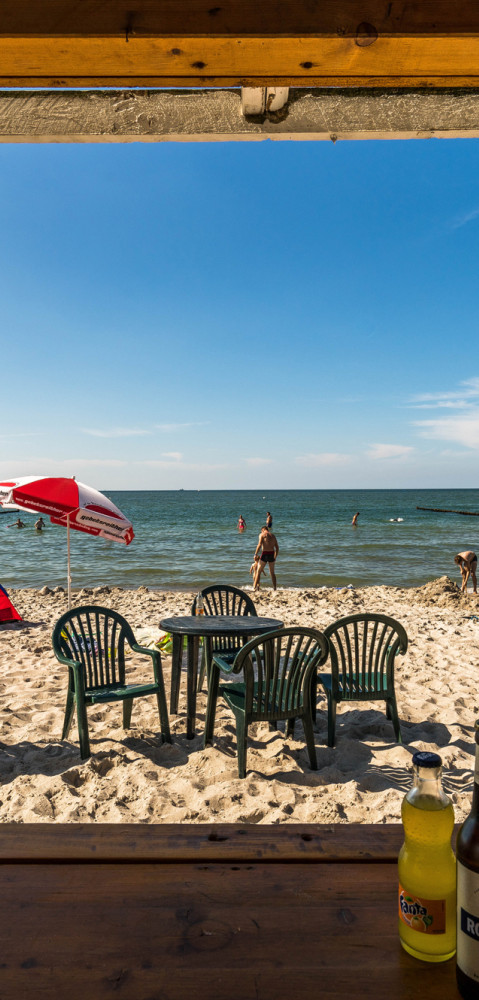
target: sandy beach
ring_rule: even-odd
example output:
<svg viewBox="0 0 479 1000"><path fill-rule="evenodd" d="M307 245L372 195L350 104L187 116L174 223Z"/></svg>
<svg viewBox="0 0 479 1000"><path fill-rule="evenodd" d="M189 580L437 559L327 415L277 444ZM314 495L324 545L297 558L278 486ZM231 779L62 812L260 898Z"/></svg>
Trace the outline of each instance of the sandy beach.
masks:
<svg viewBox="0 0 479 1000"><path fill-rule="evenodd" d="M50 638L54 623L67 606L64 591L10 590L10 596L25 620L22 624L0 626L0 680L3 711L0 750L1 822L234 822L257 823L312 822L398 822L401 802L410 782L411 756L416 749L433 749L443 757L445 788L453 800L457 821L468 813L472 789L473 725L479 710L476 669L479 620L468 617L479 613L479 598L460 594L456 584L445 577L415 589L373 587L361 589L263 590L254 598L259 614L282 618L287 625L300 624L321 628L343 615L364 611L384 612L398 619L410 637L408 653L396 661L396 692L404 744L397 745L381 704L339 705L336 748L327 748L327 718L325 698L320 696L315 732L319 771L311 772L299 724L293 740L261 723L250 728L247 779L238 780L234 720L223 702L219 699L214 745L202 749L206 694L198 695L197 736L188 742L185 733L186 672L183 676L178 716L170 717L173 745L161 745L155 698L135 700L130 731L121 729L121 705L96 706L88 710L92 757L81 762L75 721L69 741L60 741L68 671L54 659ZM162 616L189 613L193 594L102 587L75 593L75 602L111 606L127 618L139 635L156 632ZM170 685L170 657L165 656L162 663L168 697Z"/></svg>

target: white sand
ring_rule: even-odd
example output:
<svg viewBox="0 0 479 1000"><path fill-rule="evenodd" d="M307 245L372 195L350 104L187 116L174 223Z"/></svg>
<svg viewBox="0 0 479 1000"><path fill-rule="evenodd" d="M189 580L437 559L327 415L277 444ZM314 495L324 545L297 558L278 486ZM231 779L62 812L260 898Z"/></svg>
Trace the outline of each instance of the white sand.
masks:
<svg viewBox="0 0 479 1000"><path fill-rule="evenodd" d="M473 725L479 709L476 672L479 623L466 617L479 612L479 597L459 594L456 585L444 578L417 589L378 587L350 590L263 590L255 597L258 613L283 619L286 624L303 624L320 628L348 613L371 611L387 613L402 622L409 636L409 652L396 661L396 692L405 745L397 745L381 704L345 705L338 707L336 748L326 746L327 716L322 696L315 729L319 771L311 772L299 724L293 740L261 723L250 729L247 779L238 779L234 719L219 699L214 746L201 748L206 699L203 692L198 699L197 736L189 742L185 735L185 702L186 674L182 675L179 715L171 718L173 745L161 745L155 697L134 701L131 731L121 729L121 704L88 709L93 757L81 763L75 721L69 741L60 742L68 671L56 661L51 646L52 625L67 606L64 592L42 595L36 590L10 590L10 595L26 622L20 626L0 626L0 675L2 714L0 820L4 822L222 822L274 823L287 822L398 822L401 800L410 783L411 754L418 748L438 751L444 760L445 786L454 803L458 821L469 812L474 748ZM96 603L117 609L136 628L150 626L154 630L163 616L189 612L193 594L100 588L75 595L76 603ZM164 657L163 666L169 702L170 658Z"/></svg>

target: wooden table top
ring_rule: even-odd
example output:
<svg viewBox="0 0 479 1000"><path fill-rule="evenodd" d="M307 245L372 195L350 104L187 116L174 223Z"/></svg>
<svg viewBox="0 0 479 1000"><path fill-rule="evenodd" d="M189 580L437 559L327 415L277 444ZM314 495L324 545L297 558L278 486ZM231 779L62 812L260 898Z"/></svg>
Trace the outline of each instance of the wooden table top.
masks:
<svg viewBox="0 0 479 1000"><path fill-rule="evenodd" d="M0 997L4 1000L104 1000L115 995L124 1000L273 1000L286 996L310 1000L413 1000L453 1000L457 997L454 961L439 965L417 962L400 948L397 930L397 855L402 839L401 826L336 825L203 825L14 824L0 826Z"/></svg>
<svg viewBox="0 0 479 1000"><path fill-rule="evenodd" d="M165 618L160 621L160 627L166 631L183 635L206 636L253 636L278 629L283 628L283 622L276 619L251 615L228 616L224 615L193 615L191 616L177 616L169 618Z"/></svg>

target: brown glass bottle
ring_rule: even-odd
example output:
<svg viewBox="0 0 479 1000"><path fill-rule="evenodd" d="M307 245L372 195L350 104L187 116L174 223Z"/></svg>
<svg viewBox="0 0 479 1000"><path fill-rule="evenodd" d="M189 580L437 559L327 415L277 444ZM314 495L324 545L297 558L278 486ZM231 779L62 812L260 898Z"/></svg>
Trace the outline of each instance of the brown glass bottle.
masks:
<svg viewBox="0 0 479 1000"><path fill-rule="evenodd" d="M479 722L475 723L476 752L473 797L471 812L459 830L457 841L457 982L461 996L467 1000L478 1000L479 996Z"/></svg>

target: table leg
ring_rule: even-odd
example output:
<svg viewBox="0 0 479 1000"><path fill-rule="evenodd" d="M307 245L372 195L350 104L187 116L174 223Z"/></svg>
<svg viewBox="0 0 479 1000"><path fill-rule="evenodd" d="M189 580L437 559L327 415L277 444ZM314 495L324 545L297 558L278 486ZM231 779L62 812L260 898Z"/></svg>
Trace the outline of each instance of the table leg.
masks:
<svg viewBox="0 0 479 1000"><path fill-rule="evenodd" d="M188 636L187 643L187 739L193 739L195 735L196 700L197 688L198 657L199 641L199 636Z"/></svg>
<svg viewBox="0 0 479 1000"><path fill-rule="evenodd" d="M173 644L172 647L171 685L170 696L170 714L178 714L178 705L182 663L183 635L173 634L172 639Z"/></svg>

